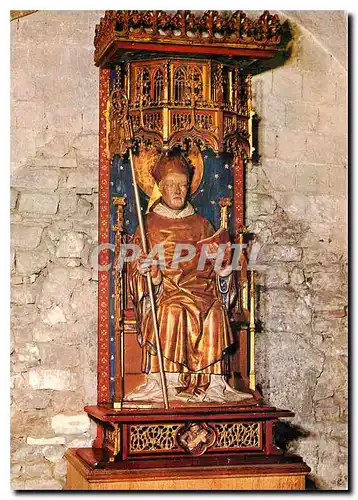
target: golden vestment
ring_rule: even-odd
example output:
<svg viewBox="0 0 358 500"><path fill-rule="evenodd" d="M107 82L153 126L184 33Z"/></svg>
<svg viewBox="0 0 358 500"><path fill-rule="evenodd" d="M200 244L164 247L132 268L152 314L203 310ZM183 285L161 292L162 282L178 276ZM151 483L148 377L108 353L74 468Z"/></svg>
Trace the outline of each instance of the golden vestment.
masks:
<svg viewBox="0 0 358 500"><path fill-rule="evenodd" d="M166 217L152 211L146 217L144 222L149 249L160 242L164 245L166 268L161 270L163 279L156 292L156 307L164 368L165 372L180 373L223 374L223 367L221 362L224 352L234 341L227 313L216 286L216 276L212 262L207 260L202 271L196 269L200 255L198 251L190 261L178 263L178 269L171 268L176 243L196 245L199 240L209 237L215 232L209 221L197 213L181 218ZM142 347L142 371L147 373L159 371L156 353L156 347L152 314L149 307L143 307L146 297L146 279L138 272L135 261L129 267L129 276L131 293L137 312L138 336L139 342ZM209 375L201 376L201 383L196 379L195 385L208 386ZM141 246L138 228L132 242ZM183 377L182 382L188 386L190 382Z"/></svg>

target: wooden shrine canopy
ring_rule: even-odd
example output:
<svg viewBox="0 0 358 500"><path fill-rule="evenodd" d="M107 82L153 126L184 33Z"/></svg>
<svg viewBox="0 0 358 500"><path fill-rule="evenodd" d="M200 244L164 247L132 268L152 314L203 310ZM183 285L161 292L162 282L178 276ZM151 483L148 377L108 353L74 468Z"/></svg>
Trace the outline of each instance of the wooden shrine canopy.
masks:
<svg viewBox="0 0 358 500"><path fill-rule="evenodd" d="M159 54L185 54L197 57L218 56L224 61L240 60L243 66L250 66L251 73L260 66L259 61L271 59L278 53L284 51L288 36L288 28L286 23L281 24L278 15L272 15L266 10L257 20L252 20L242 11L229 12L207 11L202 13L186 10L182 10L172 13L165 11L140 11L118 10L116 11L106 11L96 28L94 44L95 48L94 60L96 65L103 68L110 68L118 61L135 57L136 53L146 51Z"/></svg>

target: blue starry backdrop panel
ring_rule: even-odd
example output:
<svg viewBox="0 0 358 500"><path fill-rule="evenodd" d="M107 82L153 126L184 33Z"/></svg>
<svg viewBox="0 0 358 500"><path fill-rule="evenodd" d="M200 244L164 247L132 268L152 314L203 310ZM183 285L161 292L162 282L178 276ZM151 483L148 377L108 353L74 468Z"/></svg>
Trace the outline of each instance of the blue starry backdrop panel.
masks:
<svg viewBox="0 0 358 500"><path fill-rule="evenodd" d="M190 200L200 214L207 218L213 225L216 230L220 227L220 209L219 200L222 198L233 198L233 180L232 159L230 155L222 153L218 155L211 150L204 150L202 154L204 162L204 173L203 178L199 187ZM232 236L233 231L233 218L229 209L229 231Z"/></svg>

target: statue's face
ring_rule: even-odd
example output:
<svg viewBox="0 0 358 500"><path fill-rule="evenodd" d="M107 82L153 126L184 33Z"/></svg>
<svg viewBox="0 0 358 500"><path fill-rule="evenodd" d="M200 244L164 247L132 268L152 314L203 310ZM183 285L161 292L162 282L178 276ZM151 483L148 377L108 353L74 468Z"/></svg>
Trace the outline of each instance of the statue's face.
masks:
<svg viewBox="0 0 358 500"><path fill-rule="evenodd" d="M185 207L188 190L189 186L188 178L185 174L179 173L169 173L161 180L160 185L160 190L162 194L162 198L165 204L170 208L175 210L179 210Z"/></svg>

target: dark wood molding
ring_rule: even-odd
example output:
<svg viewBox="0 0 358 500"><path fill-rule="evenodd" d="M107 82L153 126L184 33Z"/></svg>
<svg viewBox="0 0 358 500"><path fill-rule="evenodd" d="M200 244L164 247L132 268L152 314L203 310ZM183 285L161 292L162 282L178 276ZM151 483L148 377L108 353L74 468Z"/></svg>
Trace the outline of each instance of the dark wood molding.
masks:
<svg viewBox="0 0 358 500"><path fill-rule="evenodd" d="M24 17L32 14L36 12L40 12L37 10L10 10L10 21Z"/></svg>

